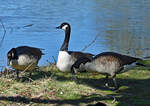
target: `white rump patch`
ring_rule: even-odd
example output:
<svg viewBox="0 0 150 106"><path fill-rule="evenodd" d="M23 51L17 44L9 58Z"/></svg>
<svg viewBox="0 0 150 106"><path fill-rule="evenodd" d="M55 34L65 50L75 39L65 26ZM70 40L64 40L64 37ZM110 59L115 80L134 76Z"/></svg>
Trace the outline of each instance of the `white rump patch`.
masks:
<svg viewBox="0 0 150 106"><path fill-rule="evenodd" d="M56 65L59 70L63 72L66 72L71 71L71 66L73 65L74 61L72 59L71 55L67 54L69 53L65 51L60 51L58 57L57 64Z"/></svg>
<svg viewBox="0 0 150 106"><path fill-rule="evenodd" d="M61 28L64 30L66 30L66 29L68 26L69 25L65 25Z"/></svg>
<svg viewBox="0 0 150 106"><path fill-rule="evenodd" d="M124 69L123 72L125 72L135 67L136 65L135 61L134 63L133 63L129 65L124 65Z"/></svg>

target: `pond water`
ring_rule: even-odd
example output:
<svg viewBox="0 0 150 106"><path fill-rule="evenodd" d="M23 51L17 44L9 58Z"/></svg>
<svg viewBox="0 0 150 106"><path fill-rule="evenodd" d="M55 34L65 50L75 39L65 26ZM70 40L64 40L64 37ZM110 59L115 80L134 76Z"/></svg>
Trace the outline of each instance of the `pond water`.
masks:
<svg viewBox="0 0 150 106"><path fill-rule="evenodd" d="M55 27L59 25L63 22L67 22L71 24L72 31L69 45L69 50L75 51L79 51L83 49L87 45L98 36L94 43L83 51L97 54L106 51L114 51L128 55L141 57L145 56L150 55L149 51L150 41L150 1L148 0L58 0L0 0L0 18L4 25L6 30L5 38L2 45L0 49L0 66L7 66L7 53L11 48L23 45L31 46L46 49L43 51L45 54L40 61L38 65L48 65L47 60L51 62L54 61L52 57L53 56L57 59L58 52L64 39L64 31L60 30L56 30ZM0 23L0 39L2 39L3 33L3 28ZM30 25L26 27L26 25Z"/></svg>

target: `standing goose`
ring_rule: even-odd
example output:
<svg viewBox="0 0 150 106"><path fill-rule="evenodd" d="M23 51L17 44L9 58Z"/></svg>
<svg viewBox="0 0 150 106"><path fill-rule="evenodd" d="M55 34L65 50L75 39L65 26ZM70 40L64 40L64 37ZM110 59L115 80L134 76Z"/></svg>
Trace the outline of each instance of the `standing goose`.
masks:
<svg viewBox="0 0 150 106"><path fill-rule="evenodd" d="M89 60L89 59L85 57L78 59L71 67L73 78L75 73L73 72L80 70L80 69L84 69L88 71L95 71L100 73L101 74L107 75L106 76L106 86L108 86L108 76L112 76L114 85L115 86L114 90L117 90L119 87L116 82L116 78L115 80L116 74L117 74L121 72L123 70L128 70L137 64L140 65L141 65L145 66L142 64L144 60L142 60L142 59L129 56L120 54L113 52L104 52L102 53L101 53L97 55L91 60Z"/></svg>
<svg viewBox="0 0 150 106"><path fill-rule="evenodd" d="M59 70L63 72L67 72L71 71L71 67L77 59L81 58L82 57L86 57L90 59L92 59L92 55L93 57L94 55L89 53L85 53L74 51L68 51L69 39L70 39L71 27L68 23L63 23L59 26L55 28L58 29L63 29L65 32L65 38L63 43L60 49L58 57L57 63L56 65Z"/></svg>
<svg viewBox="0 0 150 106"><path fill-rule="evenodd" d="M15 70L16 68L17 78L19 78L19 71L26 71L24 70L30 71L30 75L31 73L36 67L38 63L38 62L43 54L41 50L42 49L26 46L20 46L16 48L12 48L7 54L8 61L8 65L12 66Z"/></svg>

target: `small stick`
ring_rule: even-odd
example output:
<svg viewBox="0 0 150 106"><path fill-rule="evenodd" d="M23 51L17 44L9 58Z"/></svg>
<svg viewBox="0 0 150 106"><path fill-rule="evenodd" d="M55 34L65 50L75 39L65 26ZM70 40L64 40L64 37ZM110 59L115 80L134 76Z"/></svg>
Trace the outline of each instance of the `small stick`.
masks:
<svg viewBox="0 0 150 106"><path fill-rule="evenodd" d="M53 58L55 65L57 62L54 56L51 57Z"/></svg>
<svg viewBox="0 0 150 106"><path fill-rule="evenodd" d="M50 65L53 64L48 60L45 61Z"/></svg>
<svg viewBox="0 0 150 106"><path fill-rule="evenodd" d="M32 63L28 65L21 73L23 73L28 69L30 69L28 68L34 64ZM34 81L34 80L28 77L25 77L32 81Z"/></svg>
<svg viewBox="0 0 150 106"><path fill-rule="evenodd" d="M25 27L29 27L33 26L33 24L29 24L24 26L23 25L23 29Z"/></svg>
<svg viewBox="0 0 150 106"><path fill-rule="evenodd" d="M84 51L96 41L99 36L99 34L97 34L93 40L80 51Z"/></svg>

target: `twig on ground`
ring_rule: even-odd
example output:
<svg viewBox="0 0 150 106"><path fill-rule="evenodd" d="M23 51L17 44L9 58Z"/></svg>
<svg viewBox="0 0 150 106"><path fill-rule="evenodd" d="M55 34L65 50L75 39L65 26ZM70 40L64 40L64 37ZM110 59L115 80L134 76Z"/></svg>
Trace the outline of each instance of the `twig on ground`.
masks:
<svg viewBox="0 0 150 106"><path fill-rule="evenodd" d="M33 82L34 80L33 79L26 76L25 78L27 78L31 81Z"/></svg>
<svg viewBox="0 0 150 106"><path fill-rule="evenodd" d="M0 42L0 47L1 47L3 42L6 35L6 30L4 25L1 19L0 18L0 22L3 28L4 32L4 33Z"/></svg>

